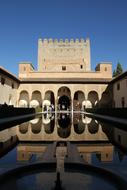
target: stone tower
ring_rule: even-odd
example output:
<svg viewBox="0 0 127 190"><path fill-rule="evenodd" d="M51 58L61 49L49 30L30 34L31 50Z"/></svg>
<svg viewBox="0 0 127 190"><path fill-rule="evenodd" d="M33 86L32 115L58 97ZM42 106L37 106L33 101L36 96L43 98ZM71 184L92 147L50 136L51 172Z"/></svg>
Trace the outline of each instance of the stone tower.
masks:
<svg viewBox="0 0 127 190"><path fill-rule="evenodd" d="M73 40L73 39L68 40L68 39L63 40L63 39L58 40L56 39L39 39L38 42L38 71L41 72L84 72L89 71L91 70L90 57L90 40L87 38L86 40L82 39L78 40L80 39Z"/></svg>

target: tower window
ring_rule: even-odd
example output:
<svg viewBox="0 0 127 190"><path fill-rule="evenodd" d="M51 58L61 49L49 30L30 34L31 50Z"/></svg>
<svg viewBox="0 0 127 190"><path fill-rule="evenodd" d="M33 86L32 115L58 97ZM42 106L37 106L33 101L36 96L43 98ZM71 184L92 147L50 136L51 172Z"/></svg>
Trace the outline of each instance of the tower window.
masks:
<svg viewBox="0 0 127 190"><path fill-rule="evenodd" d="M105 67L105 71L107 71L107 67Z"/></svg>
<svg viewBox="0 0 127 190"><path fill-rule="evenodd" d="M125 106L125 98L123 96L121 99L122 108L126 107Z"/></svg>
<svg viewBox="0 0 127 190"><path fill-rule="evenodd" d="M1 84L4 85L5 83L5 78L2 78L1 76Z"/></svg>
<svg viewBox="0 0 127 190"><path fill-rule="evenodd" d="M120 90L120 83L118 83L117 86L117 90Z"/></svg>
<svg viewBox="0 0 127 190"><path fill-rule="evenodd" d="M14 83L12 83L12 89L14 89Z"/></svg>
<svg viewBox="0 0 127 190"><path fill-rule="evenodd" d="M80 68L83 69L83 65L80 65Z"/></svg>
<svg viewBox="0 0 127 190"><path fill-rule="evenodd" d="M66 70L66 66L62 66L62 70L65 71Z"/></svg>

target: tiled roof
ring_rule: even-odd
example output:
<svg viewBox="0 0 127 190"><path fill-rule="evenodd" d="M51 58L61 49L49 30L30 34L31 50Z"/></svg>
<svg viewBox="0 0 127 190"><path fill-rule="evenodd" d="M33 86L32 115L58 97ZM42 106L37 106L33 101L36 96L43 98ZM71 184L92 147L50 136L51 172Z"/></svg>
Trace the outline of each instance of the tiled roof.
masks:
<svg viewBox="0 0 127 190"><path fill-rule="evenodd" d="M127 77L127 71L123 73L112 79L111 83L114 83L118 81L123 79L123 78Z"/></svg>
<svg viewBox="0 0 127 190"><path fill-rule="evenodd" d="M12 74L2 67L0 65L0 73L1 73L6 76L16 81L16 82L20 82L20 81L16 76Z"/></svg>
<svg viewBox="0 0 127 190"><path fill-rule="evenodd" d="M74 84L79 83L79 84L82 83L87 83L85 84L92 83L90 84L94 83L101 84L106 84L110 82L112 80L110 79L105 78L107 79L102 78L104 79L98 78L84 78L86 79L82 78L79 79L75 78L72 79L68 78L23 78L25 79L21 79L21 83L76 83Z"/></svg>

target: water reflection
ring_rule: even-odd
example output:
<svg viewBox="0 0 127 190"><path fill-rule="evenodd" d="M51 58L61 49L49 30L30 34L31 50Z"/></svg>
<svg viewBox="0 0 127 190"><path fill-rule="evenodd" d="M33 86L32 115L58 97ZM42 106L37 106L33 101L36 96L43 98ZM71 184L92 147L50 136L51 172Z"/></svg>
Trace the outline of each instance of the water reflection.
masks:
<svg viewBox="0 0 127 190"><path fill-rule="evenodd" d="M29 123L31 123L31 129L32 133L36 134L40 133L41 129L42 121L40 118L35 118L37 119L31 120L33 121Z"/></svg>
<svg viewBox="0 0 127 190"><path fill-rule="evenodd" d="M86 162L90 164L94 163L95 161L98 162L96 161L100 162L104 162L108 163L113 161L113 156L114 148L112 144L110 143L103 143L99 144L95 143L91 145L89 144L85 144L85 146L81 145L78 145L78 150L83 157L85 161Z"/></svg>
<svg viewBox="0 0 127 190"><path fill-rule="evenodd" d="M42 158L42 154L43 154L46 148L46 145L41 145L43 144L39 145L33 144L32 145L28 144L30 145L20 144L17 146L17 161L20 162L24 162L22 161L29 162L33 162L34 160L38 161Z"/></svg>
<svg viewBox="0 0 127 190"><path fill-rule="evenodd" d="M86 142L90 142L90 144L89 143L81 146L77 146L80 153L83 157L86 162L90 163L95 162L95 160L99 162L112 162L114 159L114 146L112 145L116 145L118 149L117 150L117 154L119 161L123 160L127 150L127 132L117 128L113 127L109 124L99 122L91 118L86 117L84 114L74 114L74 115L73 119L71 116L64 113L61 113L57 115L47 114L43 114L42 118L38 118L29 122L20 125L17 129L16 133L20 141L33 141L31 142L38 141L63 141ZM100 142L101 143L96 143L96 142Z"/></svg>
<svg viewBox="0 0 127 190"><path fill-rule="evenodd" d="M74 129L75 133L80 134L82 134L83 133L85 129L85 124L87 124L83 122L84 116L83 118L81 114L74 114L73 121ZM84 121L85 121L85 120L84 119Z"/></svg>
<svg viewBox="0 0 127 190"><path fill-rule="evenodd" d="M54 120L51 120L50 123L46 124L44 124L44 130L46 134L52 134L54 130L54 126L55 122Z"/></svg>
<svg viewBox="0 0 127 190"><path fill-rule="evenodd" d="M36 118L36 119L29 122L24 123L20 125L16 129L16 133L20 141L32 141L30 142L39 141L64 141L85 142L89 142L86 144L81 146L77 146L80 153L83 157L86 162L91 163L96 160L96 162L111 162L115 159L114 158L118 157L119 161L123 161L126 153L127 151L127 131L124 131L109 124L102 122L97 121L91 118L86 117L84 114L74 114L74 115L73 119L71 116L64 113L61 113L57 115L48 114L44 114L41 118ZM117 147L114 154L114 148L113 144Z"/></svg>
<svg viewBox="0 0 127 190"><path fill-rule="evenodd" d="M67 141L73 142L73 144L77 146L78 152L85 162L86 163L112 170L122 176L126 178L127 176L126 172L127 168L127 131L117 128L109 124L102 122L97 121L91 118L86 117L84 114L74 114L73 116L65 113L60 113L56 115L52 114L45 114L41 116L43 117L33 119L29 122L23 123L16 127L4 130L0 132L0 169L12 167L12 161L14 166L18 166L23 164L33 163L41 161L48 145L53 141L56 141L56 148L57 170L58 170L63 172L63 179L65 180L66 177L64 169L64 161L67 154ZM44 188L47 179L50 175L46 173L45 175L41 174L36 175L36 180L39 181L39 188L43 178L45 179L44 184ZM87 177L90 184L94 184L92 176ZM15 146L17 140L17 136L20 143L16 147L15 149L11 149ZM77 180L81 181L80 180L79 174L77 174ZM65 182L65 186L72 180ZM74 184L72 189L75 189ZM8 150L10 152L7 154ZM70 175L72 176L72 172ZM65 189L69 189L68 187Z"/></svg>
<svg viewBox="0 0 127 190"><path fill-rule="evenodd" d="M84 115L78 114L74 114L74 115L73 119L70 114L62 113L55 115L50 114L46 114L42 115L42 118L40 118L33 120L28 123L23 124L19 125L19 130L18 128L17 133L19 140L29 141L33 141L37 140L42 141L57 141L61 140L76 141L93 140L91 141L98 140L102 140L106 141L108 140L107 136L102 130L102 126L96 121L87 117Z"/></svg>
<svg viewBox="0 0 127 190"><path fill-rule="evenodd" d="M64 114L62 113L58 115L58 123L59 127L64 128L68 128L71 124L71 119L69 114Z"/></svg>
<svg viewBox="0 0 127 190"><path fill-rule="evenodd" d="M29 122L25 122L27 123L22 123L20 126L19 131L23 134L27 133L29 124Z"/></svg>
<svg viewBox="0 0 127 190"><path fill-rule="evenodd" d="M57 121L57 132L58 136L62 138L66 138L70 136L71 132L71 119L69 114L68 114L60 113L62 114L58 114L57 119L58 123Z"/></svg>
<svg viewBox="0 0 127 190"><path fill-rule="evenodd" d="M92 119L90 123L88 125L88 129L91 134L96 134L97 133L99 129L99 125L97 121L93 119Z"/></svg>
<svg viewBox="0 0 127 190"><path fill-rule="evenodd" d="M55 124L54 114L47 113L49 114L44 114L42 117L42 123L41 127L44 127L44 130L46 134L50 134L53 133Z"/></svg>
<svg viewBox="0 0 127 190"><path fill-rule="evenodd" d="M102 129L103 131L107 136L110 141L111 142L117 146L125 152L127 152L127 131L125 130L119 129L121 128L114 127L110 124L104 123L101 122Z"/></svg>

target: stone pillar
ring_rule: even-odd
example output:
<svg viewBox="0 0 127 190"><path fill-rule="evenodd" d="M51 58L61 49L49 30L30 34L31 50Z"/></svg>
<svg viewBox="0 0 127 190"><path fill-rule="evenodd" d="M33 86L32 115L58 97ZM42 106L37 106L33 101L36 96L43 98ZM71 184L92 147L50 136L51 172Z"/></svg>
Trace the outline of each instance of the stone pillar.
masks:
<svg viewBox="0 0 127 190"><path fill-rule="evenodd" d="M85 100L87 103L88 97L88 92L89 91L85 90ZM85 107L87 108L87 104L85 103Z"/></svg>
<svg viewBox="0 0 127 190"><path fill-rule="evenodd" d="M74 110L73 107L74 93L74 92L75 91L71 90L71 106L72 110Z"/></svg>
<svg viewBox="0 0 127 190"><path fill-rule="evenodd" d="M73 110L74 112L73 104L74 96L74 92L75 91L71 90L71 108L72 118L71 116L72 120L72 126L73 124Z"/></svg>
<svg viewBox="0 0 127 190"><path fill-rule="evenodd" d="M85 124L85 135L88 134L89 134L88 125L89 124Z"/></svg>
<svg viewBox="0 0 127 190"><path fill-rule="evenodd" d="M88 100L88 93L87 88L84 93L85 95L85 100Z"/></svg>
<svg viewBox="0 0 127 190"><path fill-rule="evenodd" d="M58 91L54 92L55 104L55 112L59 111L58 110L58 97L57 92Z"/></svg>
<svg viewBox="0 0 127 190"><path fill-rule="evenodd" d="M98 107L101 107L101 105L100 101L102 97L102 93L105 91L101 88L101 84L98 89L98 93L97 91L98 95Z"/></svg>
<svg viewBox="0 0 127 190"><path fill-rule="evenodd" d="M73 96L71 99L71 110L73 113L74 108L73 107Z"/></svg>
<svg viewBox="0 0 127 190"><path fill-rule="evenodd" d="M45 134L44 128L43 119L43 115L42 117L42 125L41 130L41 134L44 138L44 132Z"/></svg>
<svg viewBox="0 0 127 190"><path fill-rule="evenodd" d="M43 111L43 104L45 93L44 91L41 91L41 95L42 101L41 99L42 103L42 113Z"/></svg>
<svg viewBox="0 0 127 190"><path fill-rule="evenodd" d="M72 122L71 127L71 131L69 139L74 139L76 132L75 134L74 128L74 124Z"/></svg>
<svg viewBox="0 0 127 190"><path fill-rule="evenodd" d="M29 97L28 107L30 107L30 103L32 99L32 91L31 89L28 93Z"/></svg>
<svg viewBox="0 0 127 190"><path fill-rule="evenodd" d="M18 90L17 94L16 103L16 107L19 107L19 102L20 94Z"/></svg>
<svg viewBox="0 0 127 190"><path fill-rule="evenodd" d="M84 90L82 91L84 95L84 100L82 102L82 111L84 112L85 111L83 102L86 101L86 91ZM86 106L85 105L85 107L86 107Z"/></svg>

